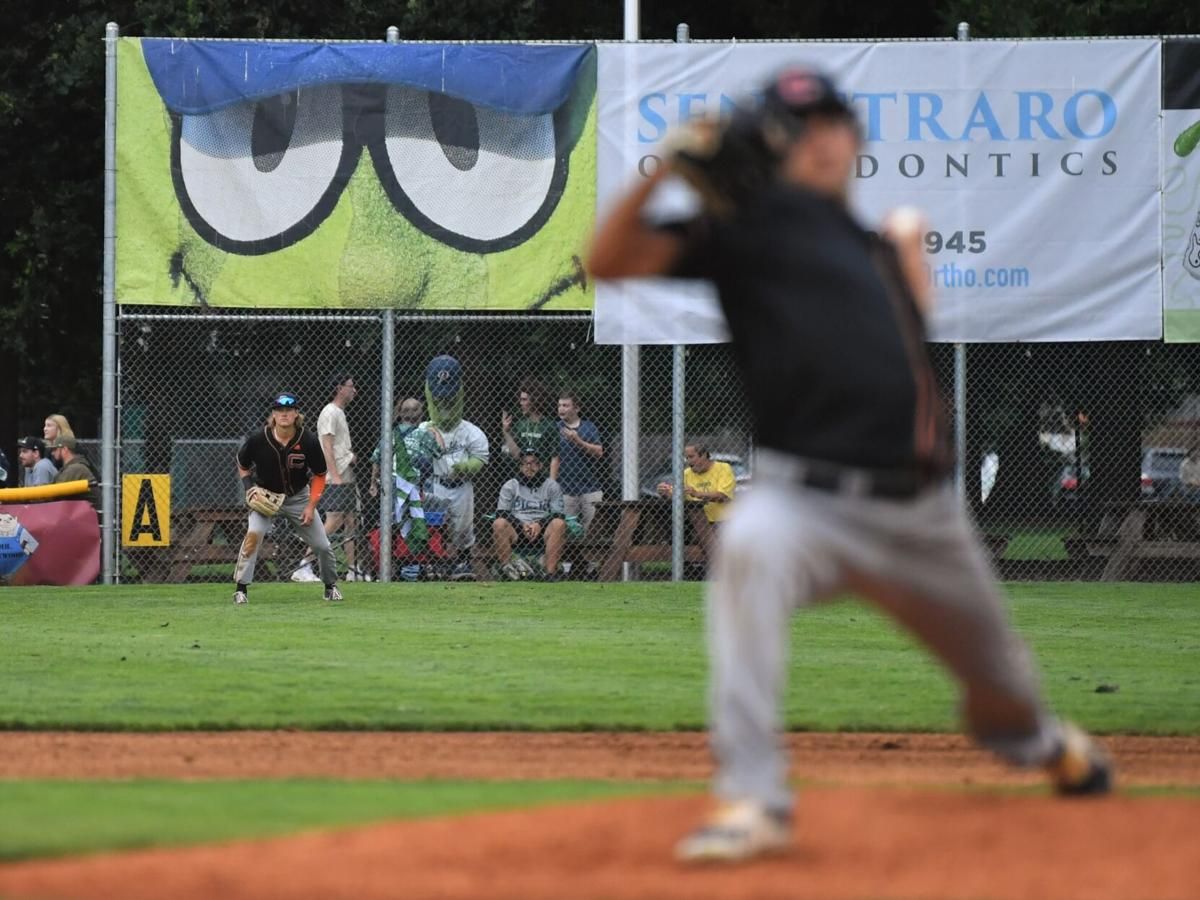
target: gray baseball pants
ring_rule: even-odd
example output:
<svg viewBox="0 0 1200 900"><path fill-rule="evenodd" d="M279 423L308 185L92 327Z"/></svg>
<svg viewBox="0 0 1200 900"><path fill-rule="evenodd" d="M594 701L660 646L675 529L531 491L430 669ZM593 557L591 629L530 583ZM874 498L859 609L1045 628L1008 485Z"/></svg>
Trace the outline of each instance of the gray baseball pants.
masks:
<svg viewBox="0 0 1200 900"><path fill-rule="evenodd" d="M777 811L791 809L786 760L779 745L780 701L785 682L791 612L848 590L858 592L914 634L958 680L965 725L980 743L1015 765L1045 764L1060 749L1061 725L1043 706L1037 676L1027 648L1008 623L1005 602L967 515L950 486L932 487L911 500L878 499L806 488L794 480L796 460L763 450L757 458L754 489L735 502L718 538L713 580L707 595L710 684L711 741L718 768L714 790L722 800L751 799Z"/></svg>
<svg viewBox="0 0 1200 900"><path fill-rule="evenodd" d="M263 538L270 530L276 518L285 517L291 521L300 537L317 555L322 583L328 585L336 582L336 568L332 547L319 514L315 513L308 525L302 525L300 520L309 498L309 489L304 490L287 498L276 517L267 517L253 510L249 511L247 532L241 546L234 574L234 582L248 584L253 582L257 558Z"/></svg>

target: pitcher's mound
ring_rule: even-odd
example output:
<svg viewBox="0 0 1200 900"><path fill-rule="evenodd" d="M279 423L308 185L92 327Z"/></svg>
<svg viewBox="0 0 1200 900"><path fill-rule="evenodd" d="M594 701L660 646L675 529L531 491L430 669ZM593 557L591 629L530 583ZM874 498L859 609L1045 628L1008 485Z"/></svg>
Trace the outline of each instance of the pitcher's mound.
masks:
<svg viewBox="0 0 1200 900"><path fill-rule="evenodd" d="M1122 797L1068 801L1042 796L928 790L843 788L807 790L799 798L795 847L789 856L731 868L682 868L671 860L672 843L703 815L707 801L699 797L639 799L399 823L220 846L143 852L61 861L43 861L0 868L0 894L13 897L230 898L673 898L974 898L1195 898L1200 854L1200 800Z"/></svg>

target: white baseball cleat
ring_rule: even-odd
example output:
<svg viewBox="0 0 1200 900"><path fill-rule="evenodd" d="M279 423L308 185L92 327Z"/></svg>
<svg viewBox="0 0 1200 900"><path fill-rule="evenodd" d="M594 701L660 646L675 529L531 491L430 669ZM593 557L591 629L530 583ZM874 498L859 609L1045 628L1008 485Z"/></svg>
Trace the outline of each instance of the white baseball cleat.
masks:
<svg viewBox="0 0 1200 900"><path fill-rule="evenodd" d="M241 605L248 604L248 596L246 592L240 590L236 590L233 596L233 603L236 605Z"/></svg>
<svg viewBox="0 0 1200 900"><path fill-rule="evenodd" d="M327 601L336 602L343 601L344 597L336 585L330 585L325 588L324 593L324 599Z"/></svg>
<svg viewBox="0 0 1200 900"><path fill-rule="evenodd" d="M299 568L292 573L291 578L292 582L314 582L320 580L314 571L311 564L306 564Z"/></svg>
<svg viewBox="0 0 1200 900"><path fill-rule="evenodd" d="M769 810L754 801L737 801L721 805L705 824L687 836L676 845L675 854L679 861L690 863L719 862L739 862L762 856L784 853L792 845L790 813Z"/></svg>

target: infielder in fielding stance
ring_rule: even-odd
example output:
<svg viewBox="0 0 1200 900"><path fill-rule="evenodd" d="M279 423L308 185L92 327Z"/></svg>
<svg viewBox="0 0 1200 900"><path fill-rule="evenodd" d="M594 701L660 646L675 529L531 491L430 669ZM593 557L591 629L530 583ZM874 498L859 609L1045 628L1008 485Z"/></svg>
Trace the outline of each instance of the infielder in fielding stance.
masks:
<svg viewBox="0 0 1200 900"><path fill-rule="evenodd" d="M299 535L317 556L326 601L341 601L343 597L336 584L335 561L330 542L316 508L325 485L326 465L324 453L316 434L305 429L295 394L284 392L275 396L267 425L246 437L237 453L238 472L243 484L249 515L247 534L242 542L234 574L236 585L233 603L247 604L249 586L253 580L257 557L263 537L270 530L275 515L282 515L291 520Z"/></svg>
<svg viewBox="0 0 1200 900"><path fill-rule="evenodd" d="M748 393L759 445L754 490L734 504L718 541L713 583L708 592L711 739L718 768L714 789L721 802L712 819L677 845L682 860L739 860L788 847L792 802L777 733L791 612L847 589L855 590L905 626L941 660L959 682L965 725L979 742L1017 766L1043 766L1061 794L1103 793L1110 788L1110 763L1085 732L1052 716L1044 704L1030 655L1007 621L1004 602L971 524L948 481L951 448L925 340L924 318L931 306L917 215L894 216L881 237L865 229L849 212L847 194L862 136L855 116L828 79L807 69L789 69L767 84L760 105L735 112L726 125L710 129L621 199L596 237L589 268L600 278L663 275L714 281ZM672 170L700 188L704 210L687 221L653 225L644 217L646 202Z"/></svg>

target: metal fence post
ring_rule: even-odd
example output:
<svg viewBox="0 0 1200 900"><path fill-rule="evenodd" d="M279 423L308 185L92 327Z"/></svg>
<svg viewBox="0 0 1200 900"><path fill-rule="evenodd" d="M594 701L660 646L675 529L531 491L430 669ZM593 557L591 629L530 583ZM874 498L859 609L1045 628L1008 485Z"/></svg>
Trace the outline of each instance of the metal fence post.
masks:
<svg viewBox="0 0 1200 900"><path fill-rule="evenodd" d="M392 576L392 531L394 500L394 481L392 470L394 454L393 440L394 366L395 312L390 306L383 310L381 329L381 368L380 423L381 430L379 470L380 474L379 549L378 581L388 583ZM399 29L395 26L388 26L386 33L386 43L399 44Z"/></svg>
<svg viewBox="0 0 1200 900"><path fill-rule="evenodd" d="M955 482L956 492L961 503L966 500L967 470L967 446L966 419L967 389L966 385L967 371L967 351L964 343L956 343L954 350L954 417L955 439ZM970 36L970 27L968 21L958 23L956 37L960 41L968 41Z"/></svg>
<svg viewBox="0 0 1200 900"><path fill-rule="evenodd" d="M120 30L116 22L108 22L105 28L105 102L103 264L102 413L101 438L102 556L102 580L105 585L113 584L118 575L116 563L116 531L117 517L115 484L117 416L116 371L117 344L115 290L115 172L117 45Z"/></svg>
<svg viewBox="0 0 1200 900"><path fill-rule="evenodd" d="M622 352L622 499L628 501L637 500L639 495L640 429L640 345L623 344ZM628 42L637 42L640 36L640 0L625 0L623 14L623 39ZM629 562L622 565L623 581L631 580L632 571Z"/></svg>
<svg viewBox="0 0 1200 900"><path fill-rule="evenodd" d="M673 347L672 368L672 482L674 486L672 497L672 552L671 556L672 580L676 582L683 580L684 568L685 527L682 459L685 439L685 404L686 346L677 344ZM690 30L687 23L678 23L676 29L676 43L686 43L690 41Z"/></svg>

